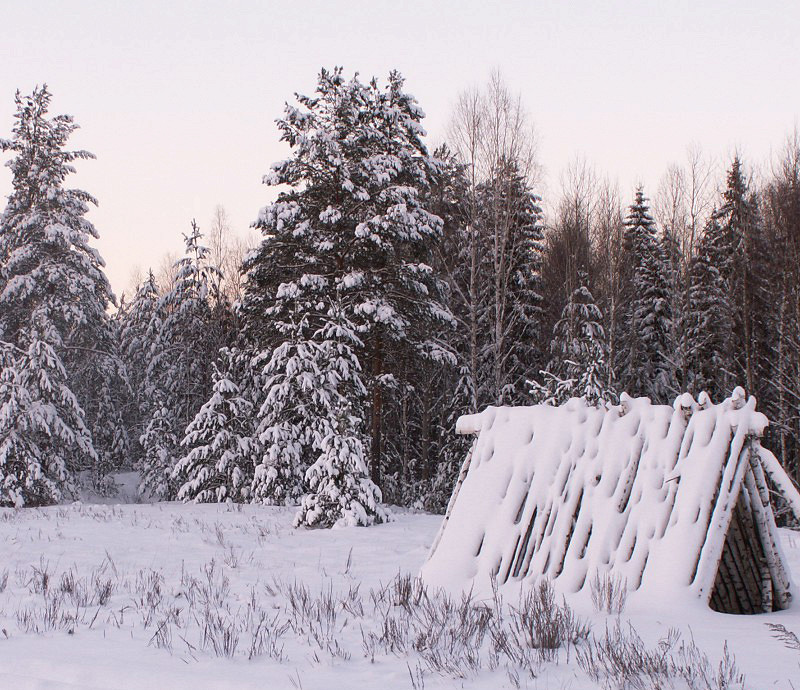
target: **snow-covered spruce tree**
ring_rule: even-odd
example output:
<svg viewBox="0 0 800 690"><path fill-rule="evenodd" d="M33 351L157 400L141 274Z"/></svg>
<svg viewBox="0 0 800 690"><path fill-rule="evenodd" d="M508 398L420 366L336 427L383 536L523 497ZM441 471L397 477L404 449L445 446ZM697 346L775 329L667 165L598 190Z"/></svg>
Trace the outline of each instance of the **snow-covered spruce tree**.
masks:
<svg viewBox="0 0 800 690"><path fill-rule="evenodd" d="M130 399L126 414L126 426L130 443L130 459L134 467L139 465L142 458L142 449L139 439L148 424L153 411L152 406L154 391L147 374L150 367L153 339L160 332L162 317L158 307L159 299L159 290L151 269L147 277L138 287L133 300L118 311L120 334L119 349L127 370L130 389Z"/></svg>
<svg viewBox="0 0 800 690"><path fill-rule="evenodd" d="M767 298L769 252L765 244L758 206L749 189L738 156L729 170L721 208L715 211L706 226L691 265L690 320L685 334L690 361L690 387L695 390L707 390L714 398L725 397L738 382L745 383L749 391L759 396L767 390L769 377L767 355L772 346L767 332L768 322L762 315L770 313Z"/></svg>
<svg viewBox="0 0 800 690"><path fill-rule="evenodd" d="M668 311L671 317L669 321L671 330L668 340L676 348L668 355L669 369L669 381L675 393L688 390L687 377L689 367L686 336L690 286L691 256L684 259L679 238L674 231L664 227L660 238L665 260L665 265L670 303ZM668 393L667 402L671 398Z"/></svg>
<svg viewBox="0 0 800 690"><path fill-rule="evenodd" d="M714 400L720 400L730 392L735 384L732 370L733 362L733 317L730 294L720 270L720 244L723 239L716 213L712 213L699 242L697 253L690 262L690 283L687 313L684 318L685 327L683 332L684 346L688 362L686 388L696 396L702 391L709 393Z"/></svg>
<svg viewBox="0 0 800 690"><path fill-rule="evenodd" d="M308 470L306 476L309 493L303 497L300 508L295 518L295 525L308 527L365 526L388 520L388 512L380 505L381 492L369 477L367 464L366 449L363 434L353 432L360 420L352 419L351 404L343 399L332 409L334 425L320 441L320 456Z"/></svg>
<svg viewBox="0 0 800 690"><path fill-rule="evenodd" d="M289 504L297 502L307 490L295 523L299 525L328 527L334 524L370 524L386 517L379 505L380 493L366 474L363 438L363 421L350 411L363 404L366 391L360 377L360 366L353 349L361 345L354 325L343 315L340 303L332 304L328 295L327 279L319 275L304 274L298 281L281 285L266 316L284 339L265 357L261 375L263 393L257 437L261 447L261 461L257 464L252 485L253 500L265 503ZM283 240L292 241L280 233L265 244L277 251Z"/></svg>
<svg viewBox="0 0 800 690"><path fill-rule="evenodd" d="M54 503L74 490L72 474L69 469L69 462L77 454L93 459L95 454L81 408L66 382L66 372L55 350L39 336L34 325L27 350L22 350L7 342L0 341L0 506L36 506Z"/></svg>
<svg viewBox="0 0 800 690"><path fill-rule="evenodd" d="M200 244L202 236L197 225L193 221L191 234L185 235L185 255L176 262L176 279L173 287L159 299L156 316L148 328L151 351L146 377L145 392L153 402L151 415L140 439L143 450L143 460L140 468L142 492L160 499L174 499L178 488L171 475L174 465L182 454L180 443L188 426L203 403L210 398L212 385L212 367L221 343L211 336L212 313L208 298L209 277L216 269L205 264L207 249Z"/></svg>
<svg viewBox="0 0 800 690"><path fill-rule="evenodd" d="M340 69L320 72L315 96L298 96L300 107L287 106L285 117L278 122L283 138L292 148L292 157L275 165L265 181L291 187L263 212L257 223L265 237L261 250L248 263L248 286L260 286L260 295L249 289L243 314L269 314L278 292L302 289L298 296L304 300L310 285L318 283L320 293L339 303L347 319L355 323L362 345L357 351L370 401L354 405L354 414L368 421L371 476L379 484L383 469L395 472L400 459L386 456L384 419L388 400L406 383L403 372L415 372L414 361L429 360L444 366L453 361L452 354L440 337L442 327L453 322L442 296L443 284L432 268L431 251L441 235L441 220L421 204L435 164L423 145L422 113L412 97L402 91L403 79L393 72L384 90L374 80L366 85L356 77L346 82ZM261 330L262 346L271 348L274 356L290 363L310 354L302 351L321 329L324 305L306 316L303 310L286 309L285 326L274 328L247 324L249 333ZM275 252L283 252L284 260L265 267L264 262ZM307 445L310 435L291 431L291 438ZM308 457L305 449L297 456Z"/></svg>
<svg viewBox="0 0 800 690"><path fill-rule="evenodd" d="M656 402L665 403L676 391L674 365L671 359L676 349L672 324L670 285L671 269L664 244L658 236L655 224L642 189L640 188L626 218L623 240L623 263L626 273L623 277L623 298L620 333L621 362L617 377L620 388L632 395L646 395Z"/></svg>
<svg viewBox="0 0 800 690"><path fill-rule="evenodd" d="M221 352L221 366L215 369L212 396L201 408L187 429L182 445L187 451L173 469L173 478L180 486L177 496L179 500L199 502L248 502L258 446L253 425L253 402L246 397L237 381L242 381L249 376L249 357L238 351L225 348Z"/></svg>
<svg viewBox="0 0 800 690"><path fill-rule="evenodd" d="M306 472L306 482L309 493L303 497L300 509L295 518L295 524L311 527L362 526L385 521L388 517L387 511L381 507L381 492L369 477L362 418L354 414L354 401L363 400L367 392L360 378L360 365L354 350L361 345L354 324L348 320L339 302L330 303L325 319L314 339L319 345L316 351L315 363L325 374L322 383L323 403L327 411L314 446L319 456Z"/></svg>
<svg viewBox="0 0 800 690"><path fill-rule="evenodd" d="M86 192L63 187L75 161L94 157L86 151L69 151L64 148L76 126L70 116L47 117L51 96L46 86L35 89L30 97L16 96L17 111L11 140L0 140L0 148L14 157L7 163L12 172L12 191L0 221L0 339L26 352L34 345L40 352L46 344L58 363L52 362L50 354L46 359L29 358L28 363L47 360L50 371L64 371L63 384L77 402L73 411L79 416L75 420L51 419L53 426L63 423L65 427L88 426L101 442L118 436L107 427L117 424L116 416L103 406L91 404L103 388L120 386L112 348L113 338L105 308L114 299L103 271L103 260L89 242L99 234L85 216L95 199ZM96 470L97 456L91 441L70 446L64 457L67 477L75 477L80 470ZM115 451L113 447L101 449L104 456ZM82 409L91 412L87 420ZM58 404L51 411L58 412Z"/></svg>
<svg viewBox="0 0 800 690"><path fill-rule="evenodd" d="M715 243L714 263L725 283L731 301L733 324L733 342L732 353L734 360L730 365L735 371L736 383L743 382L750 393L760 396L766 389L767 372L765 368L766 354L772 346L766 330L766 320L760 317L772 308L767 297L767 286L772 275L768 263L770 251L765 242L762 219L756 198L750 189L740 158L736 155L729 169L721 206L716 214L717 234Z"/></svg>
<svg viewBox="0 0 800 690"><path fill-rule="evenodd" d="M608 388L605 335L602 325L602 314L586 284L587 276L582 271L579 275L579 287L574 290L562 312L561 319L555 324L551 346L551 358L546 369L542 373L543 379L541 383L531 381L531 394L537 402L559 405L574 397L582 398L593 405L616 401L616 393Z"/></svg>

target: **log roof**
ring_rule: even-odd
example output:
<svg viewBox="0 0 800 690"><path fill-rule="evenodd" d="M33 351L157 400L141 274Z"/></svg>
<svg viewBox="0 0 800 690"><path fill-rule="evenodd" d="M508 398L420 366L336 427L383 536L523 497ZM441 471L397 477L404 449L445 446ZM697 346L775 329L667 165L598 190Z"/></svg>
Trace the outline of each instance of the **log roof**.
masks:
<svg viewBox="0 0 800 690"><path fill-rule="evenodd" d="M638 598L697 598L719 611L746 613L783 609L791 599L791 583L781 550L769 498L768 483L783 489L797 510L800 500L777 461L759 442L768 422L740 387L730 397L715 406L704 393L695 401L688 393L678 397L672 407L622 395L621 404L595 408L576 398L561 406L495 407L458 419L458 432L477 435L464 465L441 529L421 574L429 585L480 592L548 577L563 592L583 592L598 575L619 578Z"/></svg>

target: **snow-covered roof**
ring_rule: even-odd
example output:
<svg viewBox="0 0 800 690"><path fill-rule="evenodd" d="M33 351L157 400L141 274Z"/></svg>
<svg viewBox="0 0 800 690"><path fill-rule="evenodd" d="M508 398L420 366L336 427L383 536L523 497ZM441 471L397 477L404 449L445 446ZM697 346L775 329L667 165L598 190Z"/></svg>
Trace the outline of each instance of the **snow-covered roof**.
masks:
<svg viewBox="0 0 800 690"><path fill-rule="evenodd" d="M771 453L760 446L759 440L768 422L740 388L717 406L703 393L696 402L688 393L678 397L672 407L622 395L621 405L597 408L575 398L561 406L495 407L458 419L457 432L478 435L458 482L445 519L421 575L428 584L454 590L490 591L493 578L499 586L547 577L564 593L586 590L597 573L621 578L637 596L698 598L720 611L751 612L785 608L790 598L790 583L779 545L768 496L765 471L799 509L800 499Z"/></svg>

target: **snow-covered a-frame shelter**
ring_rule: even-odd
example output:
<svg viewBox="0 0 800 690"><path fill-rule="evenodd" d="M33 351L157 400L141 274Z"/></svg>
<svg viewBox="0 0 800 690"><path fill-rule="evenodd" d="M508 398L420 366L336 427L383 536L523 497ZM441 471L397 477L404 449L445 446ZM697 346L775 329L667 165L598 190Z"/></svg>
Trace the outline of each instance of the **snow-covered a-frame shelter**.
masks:
<svg viewBox="0 0 800 690"><path fill-rule="evenodd" d="M770 486L782 493L796 514L800 514L800 497L775 457L758 442L768 422L739 387L727 400L715 405L702 393L697 402L688 394L679 397L672 407L623 396L619 406L593 407L576 398L560 406L496 407L458 419L458 433L478 435L462 469L442 526L420 575L428 585L477 593L549 578L562 593L589 591L593 578L616 578L636 600L702 601L718 612L755 613L786 608L792 597L790 576L782 554L769 497Z"/></svg>

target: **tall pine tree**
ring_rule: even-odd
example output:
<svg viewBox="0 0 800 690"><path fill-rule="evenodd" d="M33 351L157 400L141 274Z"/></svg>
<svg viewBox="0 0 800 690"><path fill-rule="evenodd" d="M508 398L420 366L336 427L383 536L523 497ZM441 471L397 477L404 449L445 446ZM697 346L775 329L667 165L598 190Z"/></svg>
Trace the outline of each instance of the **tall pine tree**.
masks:
<svg viewBox="0 0 800 690"><path fill-rule="evenodd" d="M415 384L415 375L423 361L447 367L455 358L441 336L443 326L452 325L452 317L444 302L444 284L433 269L433 250L441 235L442 221L422 204L437 162L428 155L423 143L422 112L411 96L403 91L403 79L393 72L385 89L374 80L367 85L356 77L347 81L339 69L321 72L314 97L299 96L300 107L287 107L285 117L278 122L283 138L292 148L292 157L275 165L265 181L290 187L261 216L257 225L266 237L260 249L248 262L247 287L242 311L247 333L254 334L260 348L272 350L269 376L284 377L295 372L290 363L306 366L318 356L331 304L338 304L345 322L352 324L360 344L356 353L368 395L354 401L353 416L366 424L372 480L380 484L383 471L396 472L401 460L387 451L385 417L398 393ZM315 442L309 433L288 429L299 457L311 459ZM285 316L268 325L258 319L281 310ZM279 420L270 418L264 429L274 429ZM332 409L324 413L343 417Z"/></svg>

